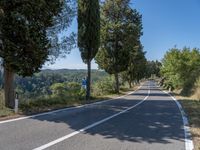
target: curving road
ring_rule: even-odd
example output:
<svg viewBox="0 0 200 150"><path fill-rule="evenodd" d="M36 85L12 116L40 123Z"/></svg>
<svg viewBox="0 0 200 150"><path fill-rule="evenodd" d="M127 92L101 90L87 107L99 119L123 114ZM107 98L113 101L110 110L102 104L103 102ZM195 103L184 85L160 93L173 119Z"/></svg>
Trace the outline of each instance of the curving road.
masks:
<svg viewBox="0 0 200 150"><path fill-rule="evenodd" d="M78 108L67 109L37 116L23 118L19 120L12 120L5 122L0 122L0 150L40 150L44 149L49 150L185 150L185 138L182 117L178 107L177 106L170 96L163 92L156 86L154 82L151 81L147 82L136 91L130 95L114 100L106 101Z"/></svg>

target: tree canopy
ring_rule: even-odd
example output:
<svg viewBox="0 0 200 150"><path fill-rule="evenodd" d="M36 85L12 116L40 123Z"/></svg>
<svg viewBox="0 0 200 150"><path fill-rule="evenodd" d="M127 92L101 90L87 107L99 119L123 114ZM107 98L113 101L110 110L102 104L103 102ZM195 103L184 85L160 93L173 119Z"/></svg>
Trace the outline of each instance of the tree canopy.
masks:
<svg viewBox="0 0 200 150"><path fill-rule="evenodd" d="M123 79L126 81L128 81L130 87L132 87L132 82L139 82L139 80L145 77L146 71L146 67L147 61L145 57L145 51L144 53L143 48L141 44L140 45L135 47L131 52L130 50L130 55L129 64L127 69L124 73L123 71Z"/></svg>
<svg viewBox="0 0 200 150"><path fill-rule="evenodd" d="M162 65L162 63L157 60L155 61L147 61L146 70L146 75L144 75L148 78L149 78L153 75L158 76L156 77L160 77L160 69Z"/></svg>
<svg viewBox="0 0 200 150"><path fill-rule="evenodd" d="M100 49L96 57L96 61L100 68L103 69L110 74L114 74L116 79L116 92L119 92L118 73L119 73L126 70L129 64L130 55L130 51L133 50L134 46L138 43L140 35L142 34L141 31L142 26L141 25L141 16L136 10L131 8L129 5L130 0L116 0L114 1L110 0L106 0L103 4L102 8L101 9L101 44Z"/></svg>
<svg viewBox="0 0 200 150"><path fill-rule="evenodd" d="M200 74L200 54L199 49L193 48L195 49L191 49L186 47L182 49L174 48L171 49L166 53L162 62L161 73L162 75L165 79L165 83L166 85L170 84L173 88L183 89L183 93L184 91L186 94L190 91L186 91L189 89L193 86L195 81L196 81Z"/></svg>
<svg viewBox="0 0 200 150"><path fill-rule="evenodd" d="M1 39L3 43L3 48L0 49L0 55L3 59L5 66L10 68L17 73L24 76L29 76L40 69L43 63L48 60L48 56L50 53L49 49L52 45L46 31L55 25L55 17L61 14L64 2L59 0L53 1L41 1L37 0L35 1L19 0L21 1L15 0L2 0L0 3L1 9L3 10L3 14L1 16L1 30L0 28L1 34Z"/></svg>
<svg viewBox="0 0 200 150"><path fill-rule="evenodd" d="M3 60L3 64L5 69L5 94L6 102L11 101L7 104L9 107L13 107L13 97L14 89L12 85L13 81L14 73L24 76L30 76L34 73L39 71L44 63L48 60L48 56L50 55L50 49L56 45L54 39L54 46L51 38L47 35L51 35L47 32L59 22L59 16L62 16L63 8L66 1L58 0L51 1L47 0L36 0L32 1L24 0L0 0L0 7L1 11L0 28L1 38L0 56ZM58 26L57 29L61 27Z"/></svg>

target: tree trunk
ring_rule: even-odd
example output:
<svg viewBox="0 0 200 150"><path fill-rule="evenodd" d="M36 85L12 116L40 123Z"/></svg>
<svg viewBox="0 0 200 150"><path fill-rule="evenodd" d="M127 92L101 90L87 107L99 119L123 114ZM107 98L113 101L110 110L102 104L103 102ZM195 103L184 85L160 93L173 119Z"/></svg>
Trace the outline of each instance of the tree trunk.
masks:
<svg viewBox="0 0 200 150"><path fill-rule="evenodd" d="M14 73L10 68L6 68L5 66L4 71L4 86L5 102L5 106L13 109L15 105L15 101L14 88Z"/></svg>
<svg viewBox="0 0 200 150"><path fill-rule="evenodd" d="M115 88L115 92L119 94L119 80L118 73L115 73L115 84L116 82Z"/></svg>
<svg viewBox="0 0 200 150"><path fill-rule="evenodd" d="M129 88L132 88L132 81L127 82L129 83Z"/></svg>
<svg viewBox="0 0 200 150"><path fill-rule="evenodd" d="M141 83L140 82L139 78L138 80L137 78L137 84Z"/></svg>
<svg viewBox="0 0 200 150"><path fill-rule="evenodd" d="M87 75L88 73L87 78L87 87L86 96L86 100L89 101L90 99L90 90L91 76L91 61L88 61L87 66L88 67L87 72L88 70Z"/></svg>

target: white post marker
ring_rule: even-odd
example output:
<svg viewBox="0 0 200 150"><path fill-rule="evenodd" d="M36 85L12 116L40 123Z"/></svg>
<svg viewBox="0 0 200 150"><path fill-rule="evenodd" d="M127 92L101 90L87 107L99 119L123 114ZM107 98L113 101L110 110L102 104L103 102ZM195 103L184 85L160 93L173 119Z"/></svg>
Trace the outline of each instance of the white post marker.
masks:
<svg viewBox="0 0 200 150"><path fill-rule="evenodd" d="M169 94L171 91L171 87L169 87Z"/></svg>
<svg viewBox="0 0 200 150"><path fill-rule="evenodd" d="M18 93L16 93L15 98L15 105L14 109L15 113L18 113L18 108L19 104Z"/></svg>

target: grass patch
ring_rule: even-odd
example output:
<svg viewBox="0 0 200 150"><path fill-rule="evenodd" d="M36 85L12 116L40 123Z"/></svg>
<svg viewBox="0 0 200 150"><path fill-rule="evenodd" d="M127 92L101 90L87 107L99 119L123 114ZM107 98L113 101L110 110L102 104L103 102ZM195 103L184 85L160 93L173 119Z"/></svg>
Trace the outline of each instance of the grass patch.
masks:
<svg viewBox="0 0 200 150"><path fill-rule="evenodd" d="M72 99L72 97L60 97L42 98L34 100L32 100L25 102L25 101L20 103L20 109L21 113L25 115L29 115L38 113L45 112L58 109L69 107L71 107L83 105L89 103L93 103L93 102L105 100L117 97L118 96L125 95L122 93L118 94L113 94L101 96L91 96L91 97L90 101L86 101L85 99Z"/></svg>
<svg viewBox="0 0 200 150"><path fill-rule="evenodd" d="M64 96L41 98L34 100L27 101L21 102L20 107L20 111L21 109L22 113L28 115L43 112L49 111L51 110L63 108L76 106L81 105L88 103L89 102L85 100L85 97L77 97L62 95ZM106 100L120 96L124 95L131 91L132 91L138 87L136 86L133 88L125 88L127 87L122 88L119 94L109 94L99 95L97 96L92 94L89 103L95 102L98 101Z"/></svg>
<svg viewBox="0 0 200 150"><path fill-rule="evenodd" d="M14 114L13 110L10 109L5 107L4 105L5 105L3 92L4 91L0 90L0 118L1 118L14 115Z"/></svg>
<svg viewBox="0 0 200 150"><path fill-rule="evenodd" d="M14 115L14 114L13 110L6 108L2 108L1 106L0 111L0 117L5 117Z"/></svg>
<svg viewBox="0 0 200 150"><path fill-rule="evenodd" d="M189 119L191 126L198 127L200 127L200 100L182 99L184 100L180 100L180 101L184 108L190 118L190 121Z"/></svg>
<svg viewBox="0 0 200 150"><path fill-rule="evenodd" d="M20 109L22 112L22 113L27 115L32 114L43 112L49 111L51 110L58 109L71 106L75 106L81 104L81 101L84 101L79 99L74 99L69 97L62 96L64 97L55 97L41 98L34 100L25 101L20 103Z"/></svg>
<svg viewBox="0 0 200 150"><path fill-rule="evenodd" d="M184 109L188 116L191 129L191 131L192 135L195 148L195 150L200 150L200 100L196 100L188 98L178 96L178 98L182 105Z"/></svg>
<svg viewBox="0 0 200 150"><path fill-rule="evenodd" d="M65 96L53 97L41 98L34 100L25 101L20 103L20 110L22 113L23 114L27 115L39 113L48 111L63 108L77 106L98 101L106 100L110 99L127 94L131 89L127 90L120 91L120 93L118 94L108 94L96 96L95 95L91 95L91 98L89 102L84 99L86 98L82 97L69 97Z"/></svg>

